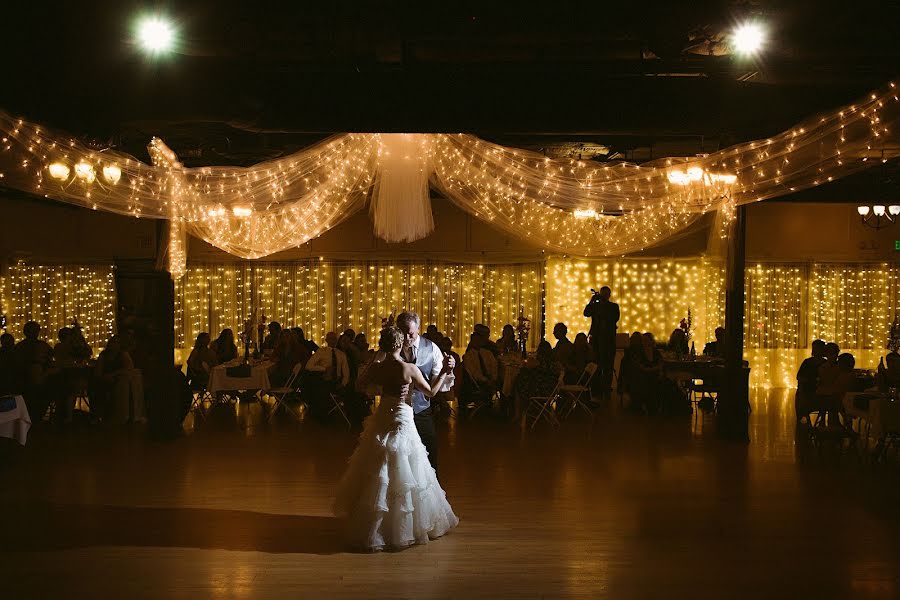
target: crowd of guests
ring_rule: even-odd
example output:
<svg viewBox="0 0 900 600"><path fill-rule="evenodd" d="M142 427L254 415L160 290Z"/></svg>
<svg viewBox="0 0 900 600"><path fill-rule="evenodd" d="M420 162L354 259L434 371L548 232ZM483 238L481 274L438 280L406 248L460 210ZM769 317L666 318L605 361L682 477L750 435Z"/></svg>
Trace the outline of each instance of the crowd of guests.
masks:
<svg viewBox="0 0 900 600"><path fill-rule="evenodd" d="M849 353L842 353L838 344L817 339L811 343L811 356L804 360L797 373L798 386L795 398L795 406L798 426L803 423L812 424L810 414L815 412L825 417L821 424L831 427L844 427L850 424L842 420L842 403L845 394L858 386L855 370L855 357ZM900 355L892 351L887 357L887 368L879 368L878 378L880 385L895 384L900 381Z"/></svg>
<svg viewBox="0 0 900 600"><path fill-rule="evenodd" d="M55 419L58 424L66 424L72 420L75 401L79 396L90 398L91 415L98 421L110 417L114 409L114 391L120 379L134 369L129 341L113 335L96 359L78 324L58 329L56 345L52 346L41 338L42 327L36 321L29 321L23 325L23 339L17 342L9 332L0 335L0 394L22 394L32 419L42 419L52 405L55 409Z"/></svg>

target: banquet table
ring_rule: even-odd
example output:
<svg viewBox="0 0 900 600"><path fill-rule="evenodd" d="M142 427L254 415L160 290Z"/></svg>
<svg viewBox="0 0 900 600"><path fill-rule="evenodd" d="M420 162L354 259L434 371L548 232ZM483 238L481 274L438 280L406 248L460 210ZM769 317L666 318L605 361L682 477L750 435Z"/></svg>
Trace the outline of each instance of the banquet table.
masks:
<svg viewBox="0 0 900 600"><path fill-rule="evenodd" d="M14 398L15 406L11 410L0 412L0 437L5 437L15 440L22 446L26 445L27 435L31 425L31 420L26 405L22 396L10 396L2 398Z"/></svg>
<svg viewBox="0 0 900 600"><path fill-rule="evenodd" d="M242 362L241 358L236 360L213 367L210 373L209 383L207 389L212 395L221 392L256 390L266 390L271 388L268 375L268 368L272 365L268 360L250 364L250 377L241 377L229 376L227 372L229 368L240 366Z"/></svg>
<svg viewBox="0 0 900 600"><path fill-rule="evenodd" d="M523 361L519 356L501 355L499 358L499 366L502 372L502 394L509 397L513 393L515 382L523 366Z"/></svg>
<svg viewBox="0 0 900 600"><path fill-rule="evenodd" d="M844 414L862 419L869 425L871 435L881 441L887 434L900 432L900 401L892 401L888 395L874 390L863 392L848 392L843 399ZM856 401L859 396L871 396L867 408L858 407Z"/></svg>

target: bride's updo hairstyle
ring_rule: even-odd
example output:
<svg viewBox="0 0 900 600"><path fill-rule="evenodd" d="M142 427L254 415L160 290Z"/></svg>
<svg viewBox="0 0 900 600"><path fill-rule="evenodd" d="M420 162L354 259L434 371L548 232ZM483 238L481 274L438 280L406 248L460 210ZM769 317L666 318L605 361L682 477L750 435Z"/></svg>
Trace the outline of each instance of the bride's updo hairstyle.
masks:
<svg viewBox="0 0 900 600"><path fill-rule="evenodd" d="M389 353L393 352L402 346L404 338L404 335L400 329L396 327L387 327L381 331L380 337L378 345L380 350Z"/></svg>

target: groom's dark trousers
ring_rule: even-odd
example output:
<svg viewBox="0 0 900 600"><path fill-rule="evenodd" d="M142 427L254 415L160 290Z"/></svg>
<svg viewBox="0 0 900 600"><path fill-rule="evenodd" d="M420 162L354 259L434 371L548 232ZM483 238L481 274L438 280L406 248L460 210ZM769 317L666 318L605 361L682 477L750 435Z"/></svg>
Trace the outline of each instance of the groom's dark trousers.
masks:
<svg viewBox="0 0 900 600"><path fill-rule="evenodd" d="M428 458L431 465L437 473L438 469L437 464L438 445L433 416L433 406L429 406L428 408L414 415L414 421L420 437L428 453Z"/></svg>

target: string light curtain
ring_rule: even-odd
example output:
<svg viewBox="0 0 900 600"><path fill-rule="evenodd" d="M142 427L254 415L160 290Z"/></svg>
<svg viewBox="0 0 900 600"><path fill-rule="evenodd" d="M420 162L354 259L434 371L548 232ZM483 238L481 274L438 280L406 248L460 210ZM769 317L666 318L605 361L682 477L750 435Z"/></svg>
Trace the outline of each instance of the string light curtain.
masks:
<svg viewBox="0 0 900 600"><path fill-rule="evenodd" d="M0 278L0 311L7 316L9 332L13 334L17 341L23 338L22 328L25 323L32 320L38 322L42 327L41 337L54 345L60 328L72 325L74 320L81 326L87 342L94 350L96 354L116 331L115 311L117 302L115 284L114 267L110 265L30 265L20 262L9 266L6 275Z"/></svg>
<svg viewBox="0 0 900 600"><path fill-rule="evenodd" d="M825 183L896 156L900 105L894 82L859 102L806 121L774 137L745 143L701 157L664 159L641 165L554 160L529 152L495 145L466 134L343 134L292 155L246 168L228 167L184 168L175 153L156 137L149 144L153 167L113 150L92 148L74 139L0 113L0 175L6 185L94 209L172 220L170 267L177 276L184 268L183 235L190 233L236 256L252 259L300 245L317 236L364 206L371 191L376 233L387 239L415 240L429 233L432 227L426 180L440 190L454 203L499 228L548 249L581 256L613 256L646 249L684 230L704 213L716 210L729 218L734 207Z"/></svg>
<svg viewBox="0 0 900 600"><path fill-rule="evenodd" d="M190 264L176 291L176 344L189 348L199 331L208 331L214 336L226 326L240 332L247 318L258 321L263 315L286 326L302 326L309 337L321 343L328 331L342 331L347 328L365 332L373 345L383 317L409 309L420 313L423 326L432 323L453 340L455 348L464 348L476 322L488 325L497 338L504 323L515 323L520 313L538 325L542 320L543 268L540 263L497 265L466 265L413 261L331 262L313 260L286 264L246 263L227 265ZM539 333L534 333L529 341L532 348L536 346Z"/></svg>
<svg viewBox="0 0 900 600"><path fill-rule="evenodd" d="M666 343L672 332L691 310L694 340L699 345L697 352L702 352L704 342L712 339L715 328L722 324L724 317L724 292L721 266L705 259L667 260L591 260L552 258L547 261L546 292L546 324L549 332L557 321L566 323L571 333L590 331L590 319L583 316L583 309L591 297L590 288L598 289L606 284L614 290L612 300L620 305L621 316L618 326L619 332L629 334L634 331L652 332L659 342Z"/></svg>

